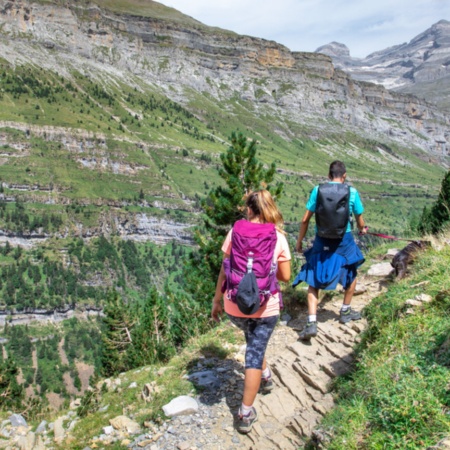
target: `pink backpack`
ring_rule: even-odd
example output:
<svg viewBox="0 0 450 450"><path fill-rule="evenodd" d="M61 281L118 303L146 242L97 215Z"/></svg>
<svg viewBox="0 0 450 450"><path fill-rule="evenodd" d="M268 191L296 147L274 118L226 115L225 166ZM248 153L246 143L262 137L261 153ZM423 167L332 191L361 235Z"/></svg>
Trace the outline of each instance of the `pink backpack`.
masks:
<svg viewBox="0 0 450 450"><path fill-rule="evenodd" d="M246 220L239 220L234 225L232 232L232 241L230 257L224 259L223 263L226 279L222 291L228 290L228 294L232 301L237 303L242 313L250 315L254 313L274 294L281 291L276 277L277 263L274 259L274 254L277 238L275 225L271 223L262 224L250 222ZM255 290L257 294L249 294ZM280 292L280 304L282 304Z"/></svg>

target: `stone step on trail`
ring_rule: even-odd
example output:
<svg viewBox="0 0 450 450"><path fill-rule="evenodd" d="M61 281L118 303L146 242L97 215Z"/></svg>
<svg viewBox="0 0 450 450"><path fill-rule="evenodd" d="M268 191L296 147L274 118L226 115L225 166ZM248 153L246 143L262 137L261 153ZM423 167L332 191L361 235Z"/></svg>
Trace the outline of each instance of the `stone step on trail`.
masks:
<svg viewBox="0 0 450 450"><path fill-rule="evenodd" d="M328 320L320 323L317 337L305 342L298 340L298 333L294 334L291 341L280 355L272 355L269 348L267 354L275 386L272 392L266 396L258 395L255 405L258 412L258 421L250 434L241 439L249 445L247 448L264 448L290 450L298 449L311 435L314 428L334 405L333 397L330 393L330 383L335 377L348 373L354 360L353 348L365 326L365 321L360 321L356 327L353 323L341 324L336 320Z"/></svg>

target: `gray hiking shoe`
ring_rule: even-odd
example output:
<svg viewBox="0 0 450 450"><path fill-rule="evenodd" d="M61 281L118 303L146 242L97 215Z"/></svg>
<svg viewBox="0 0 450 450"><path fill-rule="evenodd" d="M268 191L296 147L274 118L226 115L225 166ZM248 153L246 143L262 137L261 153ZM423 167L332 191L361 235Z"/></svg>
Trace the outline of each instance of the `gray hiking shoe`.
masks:
<svg viewBox="0 0 450 450"><path fill-rule="evenodd" d="M305 327L299 335L299 339L302 340L309 340L317 335L317 322L307 322L306 326Z"/></svg>
<svg viewBox="0 0 450 450"><path fill-rule="evenodd" d="M260 391L263 394L267 394L271 392L273 390L274 386L271 373L270 374L269 376L265 378L263 377L261 378Z"/></svg>
<svg viewBox="0 0 450 450"><path fill-rule="evenodd" d="M239 409L237 419L237 431L243 434L246 434L250 432L253 426L254 422L258 421L257 420L257 414L256 410L253 406L251 410L247 415L244 416L241 412L241 409Z"/></svg>
<svg viewBox="0 0 450 450"><path fill-rule="evenodd" d="M356 311L354 311L350 308L345 311L340 310L340 315L339 322L343 324L347 323L353 320L360 320L361 318L361 313Z"/></svg>

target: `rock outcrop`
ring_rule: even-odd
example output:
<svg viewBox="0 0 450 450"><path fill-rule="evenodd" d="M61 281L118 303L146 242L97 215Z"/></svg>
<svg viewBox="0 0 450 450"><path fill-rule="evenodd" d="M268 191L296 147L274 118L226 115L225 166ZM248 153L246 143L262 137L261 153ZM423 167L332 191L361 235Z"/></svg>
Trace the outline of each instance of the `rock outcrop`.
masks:
<svg viewBox="0 0 450 450"><path fill-rule="evenodd" d="M450 21L442 20L414 38L410 42L394 46L371 54L364 58L351 58L349 49L345 45L334 42L320 47L315 51L331 57L335 66L343 70L357 80L375 83L400 92L407 92L422 96L434 101L441 106L450 107L450 92L448 87L450 79Z"/></svg>
<svg viewBox="0 0 450 450"><path fill-rule="evenodd" d="M73 68L96 79L101 83L114 78L135 86L136 76L144 82L158 87L169 97L182 103L189 102L188 90L209 95L218 101L239 97L252 102L260 115L270 111L290 120L306 124L310 129L340 132L345 129L370 137L380 137L425 150L433 154L448 154L449 121L447 116L425 101L388 91L382 86L356 81L334 66L330 57L322 54L294 52L277 43L208 27L167 9L166 19L156 14L151 5L145 16L115 13L94 5L72 4L68 7L57 4L1 0L0 5L0 25L2 30L0 56L15 65L28 63L54 71L70 78ZM426 77L425 72L416 69L414 77ZM375 62L384 56L373 54L372 58ZM440 23L438 28L446 27L446 23Z"/></svg>

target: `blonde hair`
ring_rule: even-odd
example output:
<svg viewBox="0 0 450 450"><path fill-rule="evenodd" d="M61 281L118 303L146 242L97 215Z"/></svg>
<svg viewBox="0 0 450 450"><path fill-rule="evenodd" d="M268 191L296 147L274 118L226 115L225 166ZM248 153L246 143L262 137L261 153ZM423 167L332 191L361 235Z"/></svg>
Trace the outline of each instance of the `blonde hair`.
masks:
<svg viewBox="0 0 450 450"><path fill-rule="evenodd" d="M278 230L281 232L284 226L284 222L282 214L278 208L270 192L264 189L251 192L247 195L245 202L246 206L252 211L254 215L258 217L262 223L271 223L275 224Z"/></svg>

